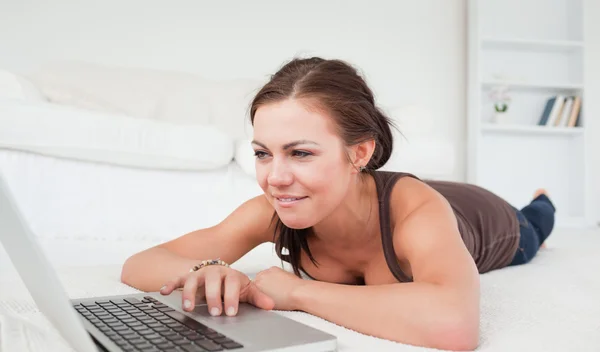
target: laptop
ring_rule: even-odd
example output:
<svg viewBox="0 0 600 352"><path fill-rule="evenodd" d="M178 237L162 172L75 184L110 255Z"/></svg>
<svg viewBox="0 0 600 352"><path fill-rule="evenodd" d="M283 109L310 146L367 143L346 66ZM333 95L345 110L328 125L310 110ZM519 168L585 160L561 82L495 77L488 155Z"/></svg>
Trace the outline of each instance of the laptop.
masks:
<svg viewBox="0 0 600 352"><path fill-rule="evenodd" d="M337 340L334 336L273 312L263 310L246 303L240 303L237 316L231 317L225 316L212 317L208 312L206 301L199 301L192 313L181 310L181 291L176 291L166 297L157 292L80 299L70 299L52 267L21 214L6 184L0 174L0 239L13 264L37 306L74 350L80 352L105 351L228 351L240 352L261 351L337 351Z"/></svg>

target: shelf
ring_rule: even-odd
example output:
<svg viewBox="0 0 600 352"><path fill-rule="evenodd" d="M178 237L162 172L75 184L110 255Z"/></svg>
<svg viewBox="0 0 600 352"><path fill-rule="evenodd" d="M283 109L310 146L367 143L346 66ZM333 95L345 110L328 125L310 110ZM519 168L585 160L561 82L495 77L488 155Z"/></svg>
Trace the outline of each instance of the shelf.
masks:
<svg viewBox="0 0 600 352"><path fill-rule="evenodd" d="M540 51L558 51L565 52L581 50L583 47L583 42L579 41L558 41L536 40L517 39L497 38L488 38L482 38L481 44L482 48L499 49L531 50Z"/></svg>
<svg viewBox="0 0 600 352"><path fill-rule="evenodd" d="M485 123L481 126L483 131L493 133L504 133L527 134L569 135L579 135L583 134L584 130L582 127L561 127L521 125L497 124Z"/></svg>
<svg viewBox="0 0 600 352"><path fill-rule="evenodd" d="M481 185L515 205L527 205L534 190L541 187L548 189L557 207L556 226L568 228L591 225L595 209L591 209L596 201L591 174L593 134L589 126L597 117L592 108L598 102L590 88L589 70L584 64L589 61L590 30L585 26L584 14L589 13L588 3L600 0L505 1L501 0L468 0L467 23L467 133L466 178L468 182ZM578 126L566 127L564 115L570 118L574 111L559 111L559 126L539 126L538 121L554 109L548 102L558 96L568 97L575 96L582 98L578 114ZM500 98L509 98L508 112L505 117L497 116L494 103ZM495 88L507 88L493 95Z"/></svg>
<svg viewBox="0 0 600 352"><path fill-rule="evenodd" d="M499 86L506 86L514 88L533 89L539 89L562 90L569 90L571 91L584 89L582 84L556 83L532 82L512 81L488 80L482 81L482 86L486 87Z"/></svg>

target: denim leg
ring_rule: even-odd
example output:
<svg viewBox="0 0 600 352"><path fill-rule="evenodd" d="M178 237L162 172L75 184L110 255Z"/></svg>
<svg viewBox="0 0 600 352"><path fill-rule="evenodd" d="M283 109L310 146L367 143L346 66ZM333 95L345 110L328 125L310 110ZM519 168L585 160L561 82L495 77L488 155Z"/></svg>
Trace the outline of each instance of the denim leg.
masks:
<svg viewBox="0 0 600 352"><path fill-rule="evenodd" d="M531 203L524 207L521 211L526 218L532 225L535 229L536 233L539 237L540 244L546 240L552 231L555 221L555 212L556 210L553 204L547 196L543 194L533 199Z"/></svg>
<svg viewBox="0 0 600 352"><path fill-rule="evenodd" d="M509 265L511 266L524 264L529 262L536 254L541 244L535 229L521 211L517 210L516 213L520 226L520 236L518 248L512 261Z"/></svg>
<svg viewBox="0 0 600 352"><path fill-rule="evenodd" d="M516 215L519 221L520 227L520 235L519 246L510 265L518 265L528 263L537 253L541 244L548 238L554 226L556 208L546 195L542 194L533 200L521 210L515 209Z"/></svg>

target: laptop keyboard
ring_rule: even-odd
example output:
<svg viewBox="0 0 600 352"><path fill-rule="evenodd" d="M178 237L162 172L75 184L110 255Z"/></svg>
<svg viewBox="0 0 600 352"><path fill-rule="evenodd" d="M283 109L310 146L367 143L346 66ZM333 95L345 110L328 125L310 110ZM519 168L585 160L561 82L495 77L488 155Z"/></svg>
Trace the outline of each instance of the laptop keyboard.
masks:
<svg viewBox="0 0 600 352"><path fill-rule="evenodd" d="M93 301L74 305L75 309L87 320L93 324L124 351L184 351L188 352L205 351L225 351L238 349L244 346L175 310L161 303L152 297L147 296L142 299L132 298Z"/></svg>

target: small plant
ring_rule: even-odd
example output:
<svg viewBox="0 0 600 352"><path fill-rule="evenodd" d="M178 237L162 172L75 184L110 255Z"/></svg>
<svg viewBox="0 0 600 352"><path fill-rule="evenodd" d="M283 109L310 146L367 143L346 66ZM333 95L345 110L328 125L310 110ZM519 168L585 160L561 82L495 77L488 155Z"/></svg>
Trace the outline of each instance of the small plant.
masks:
<svg viewBox="0 0 600 352"><path fill-rule="evenodd" d="M490 92L490 98L494 104L494 108L496 112L505 113L508 109L508 105L511 100L509 93L509 90L507 86L495 86Z"/></svg>

